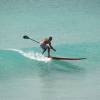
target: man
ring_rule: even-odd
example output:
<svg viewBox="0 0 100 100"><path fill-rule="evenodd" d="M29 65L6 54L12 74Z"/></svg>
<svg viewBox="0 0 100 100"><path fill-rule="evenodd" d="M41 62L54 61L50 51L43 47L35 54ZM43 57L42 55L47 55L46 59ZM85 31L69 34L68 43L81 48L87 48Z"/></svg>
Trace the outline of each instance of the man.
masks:
<svg viewBox="0 0 100 100"><path fill-rule="evenodd" d="M43 50L42 54L44 54L45 51L48 50L48 57L50 57L50 49L53 49L51 50L56 51L51 44L52 38L51 36L48 38L43 39L40 43L40 46Z"/></svg>

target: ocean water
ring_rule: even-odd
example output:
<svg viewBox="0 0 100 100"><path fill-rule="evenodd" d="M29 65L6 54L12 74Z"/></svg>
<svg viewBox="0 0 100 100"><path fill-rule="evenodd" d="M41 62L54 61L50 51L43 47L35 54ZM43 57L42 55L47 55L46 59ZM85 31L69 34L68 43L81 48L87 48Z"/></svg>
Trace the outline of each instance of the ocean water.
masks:
<svg viewBox="0 0 100 100"><path fill-rule="evenodd" d="M0 59L0 100L100 100L100 42L100 1L98 0L39 0L0 0ZM66 60L68 61L58 60L54 60L44 57L47 55L47 51L44 55L41 54L41 50L40 46L36 43L26 39L26 40L22 38L23 35L27 35L32 38L38 41L44 37L53 36L53 45L57 52L50 51L52 56L72 57L80 57L88 59L74 61Z"/></svg>
<svg viewBox="0 0 100 100"><path fill-rule="evenodd" d="M95 45L97 46L93 46L89 45L87 46L83 45L82 44L80 49L80 45L72 46L72 45L67 47L64 45L60 46L62 45L56 47L58 51L63 53L56 53L56 55L65 55L65 53L66 53L67 57L84 57L88 58L83 60L77 61L62 61L49 59L42 55L41 54L41 53L37 51L38 48L13 49L5 50L0 50L0 98L3 100L28 100L26 99L35 100L52 100L50 99L57 100L67 100L65 99L74 100L95 100L93 99L99 100L100 96L99 94L100 92L100 82L99 78L100 74L100 61L99 63L100 55L99 51L100 49L99 44ZM62 51L61 48L65 50L66 48L66 52ZM70 48L71 50L68 49ZM78 51L77 53L75 52Z"/></svg>

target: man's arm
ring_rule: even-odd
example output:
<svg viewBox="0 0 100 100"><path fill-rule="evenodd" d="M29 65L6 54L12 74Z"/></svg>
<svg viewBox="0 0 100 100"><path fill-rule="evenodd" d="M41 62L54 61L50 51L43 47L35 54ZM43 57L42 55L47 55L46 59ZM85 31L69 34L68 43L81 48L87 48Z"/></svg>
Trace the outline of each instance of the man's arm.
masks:
<svg viewBox="0 0 100 100"><path fill-rule="evenodd" d="M50 42L49 44L50 48L54 51L56 51L51 44Z"/></svg>

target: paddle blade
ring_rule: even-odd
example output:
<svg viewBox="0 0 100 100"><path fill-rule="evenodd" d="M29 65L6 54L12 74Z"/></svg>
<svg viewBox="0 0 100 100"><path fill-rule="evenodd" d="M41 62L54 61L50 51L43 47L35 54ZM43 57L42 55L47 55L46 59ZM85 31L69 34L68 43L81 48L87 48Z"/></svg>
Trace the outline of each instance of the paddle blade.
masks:
<svg viewBox="0 0 100 100"><path fill-rule="evenodd" d="M30 39L28 36L24 35L23 38L26 39Z"/></svg>

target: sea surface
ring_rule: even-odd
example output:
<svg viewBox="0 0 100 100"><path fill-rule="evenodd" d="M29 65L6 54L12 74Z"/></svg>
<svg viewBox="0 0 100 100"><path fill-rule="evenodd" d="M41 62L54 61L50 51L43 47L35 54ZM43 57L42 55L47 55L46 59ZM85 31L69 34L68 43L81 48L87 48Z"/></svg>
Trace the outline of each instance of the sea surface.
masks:
<svg viewBox="0 0 100 100"><path fill-rule="evenodd" d="M84 57L88 58L83 60L77 61L66 61L54 60L47 58L44 56L37 50L39 48L32 48L4 50L0 50L0 98L3 100L28 100L26 99L33 100L63 100L61 99L66 100L66 99L73 100L95 100L93 99L99 100L100 96L99 94L100 92L100 82L99 78L100 74L100 64L99 59L100 61L100 55L99 51L100 49L99 45L94 46L90 45L87 46L83 45L69 46L61 45L56 47L58 51L60 52L55 54L57 55L61 55L65 57L65 53L67 58L68 57Z"/></svg>
<svg viewBox="0 0 100 100"><path fill-rule="evenodd" d="M0 0L0 100L100 100L100 0ZM86 59L74 61L68 60L67 61L61 60L53 60L47 57L47 52L43 55L41 54L42 50L38 44L28 39L22 39L23 35L27 35L33 39L40 41L43 37L53 36L52 46L57 50L55 52L51 50L51 56L57 56L73 58L86 58Z"/></svg>

